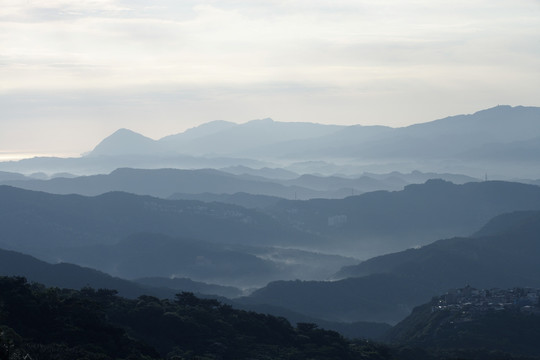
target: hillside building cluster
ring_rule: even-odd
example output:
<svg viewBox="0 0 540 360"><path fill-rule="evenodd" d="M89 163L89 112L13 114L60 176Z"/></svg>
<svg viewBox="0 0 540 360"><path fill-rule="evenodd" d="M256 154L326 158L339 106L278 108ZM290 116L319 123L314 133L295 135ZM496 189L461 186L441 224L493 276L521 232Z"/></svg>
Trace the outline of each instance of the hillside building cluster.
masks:
<svg viewBox="0 0 540 360"><path fill-rule="evenodd" d="M453 289L441 296L434 298L432 302L432 311L444 311L461 312L464 314L473 315L476 313L490 311L513 310L540 315L540 289L526 288L498 289L476 289L469 286L459 289Z"/></svg>

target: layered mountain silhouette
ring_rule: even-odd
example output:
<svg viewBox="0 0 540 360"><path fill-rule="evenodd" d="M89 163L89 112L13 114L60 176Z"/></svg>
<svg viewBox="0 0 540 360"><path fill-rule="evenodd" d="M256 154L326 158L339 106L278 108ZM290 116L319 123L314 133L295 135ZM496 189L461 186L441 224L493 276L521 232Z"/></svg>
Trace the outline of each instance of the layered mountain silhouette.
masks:
<svg viewBox="0 0 540 360"><path fill-rule="evenodd" d="M258 148L285 141L292 141L326 135L340 128L340 126L309 123L287 123L277 122L269 119L254 120L244 124L238 124L222 121L214 121L175 135L170 135L158 140L151 139L127 129L120 129L99 143L87 156L120 156L128 154L146 155L167 153L172 154L186 154L198 156L205 155L231 156L235 157ZM253 136L265 134L262 136Z"/></svg>
<svg viewBox="0 0 540 360"><path fill-rule="evenodd" d="M426 279L430 281L439 283L442 291L456 286L456 280L484 288L522 286L540 286L535 259L540 253L540 242L537 237L537 232L540 228L540 211L524 211L500 215L490 221L478 232L471 238L456 238L441 240L418 249L412 249L397 253L382 256L370 259L355 266L347 267L341 270L335 277L358 277L381 273L407 274ZM455 284L450 286L444 282L449 282ZM457 270L451 270L456 266ZM422 269L430 269L426 272Z"/></svg>
<svg viewBox="0 0 540 360"><path fill-rule="evenodd" d="M352 321L359 320L395 323L406 317L415 306L428 301L434 296L445 292L449 289L463 287L467 284L477 288L540 287L540 264L537 260L540 255L540 243L537 236L540 231L540 211L504 214L494 219L479 232L479 236L441 240L418 249L412 249L371 259L354 266L342 269L336 277L347 277L342 280L329 282L305 281L288 282L284 281L271 283L243 300L248 303L261 303L280 306L312 316L330 320Z"/></svg>
<svg viewBox="0 0 540 360"><path fill-rule="evenodd" d="M203 202L191 200L168 200L119 192L108 193L94 197L75 195L56 195L0 186L0 221L4 235L0 241L5 248L21 251L53 261L58 260L61 249L101 244L112 245L130 235L138 233L151 233L215 243L260 246L283 246L350 255L363 258L426 244L440 238L471 235L491 218L506 212L540 209L540 186L503 182L481 182L458 185L440 180L430 180L424 184L407 186L404 190L392 192L383 191L368 193L343 199L295 201L273 199L259 209L250 209L236 205L217 202Z"/></svg>
<svg viewBox="0 0 540 360"><path fill-rule="evenodd" d="M288 186L262 178L255 178L247 176L235 175L221 171L211 169L191 170L169 169L157 169L153 170L122 168L114 171L107 175L95 175L72 178L56 178L48 180L3 181L6 184L31 190L36 190L59 194L78 194L91 196L113 191L121 191L144 195L148 195L166 198L176 193L198 194L208 192L219 194L232 194L240 192L289 198L294 198L295 194L300 198L310 198L324 195L329 196L333 191L325 192L304 187L292 185Z"/></svg>
<svg viewBox="0 0 540 360"><path fill-rule="evenodd" d="M151 277L141 278L130 281L89 268L67 263L52 264L39 260L34 257L17 252L0 249L0 276L15 276L24 277L30 282L37 282L52 287L75 289L89 288L117 290L119 295L129 298L154 296L160 298L173 298L175 294L183 292L190 292L207 297L223 297L232 298L240 296L242 292L238 289L230 286L223 286L194 281L187 278L169 278ZM303 322L316 323L326 328L335 330L352 337L375 338L382 336L390 327L385 324L358 322L353 324L345 323L329 322L299 314L283 308L263 306L247 306L231 300L221 298L221 300L238 307L246 310L272 314L289 319L292 323ZM128 257L146 260L141 253L137 254L141 249L140 246L130 249ZM140 241L140 235L139 239L133 238L123 243L132 245L136 241ZM184 261L188 257L184 254L180 254L176 262ZM104 253L103 257L107 257L111 254ZM226 258L219 261L227 261ZM166 262L167 258L161 260Z"/></svg>
<svg viewBox="0 0 540 360"><path fill-rule="evenodd" d="M182 154L199 155L218 154L222 156L243 157L247 153L259 158L294 158L339 157L373 159L410 157L419 158L429 158L452 157L485 145L504 144L533 139L540 131L539 121L540 109L532 107L522 107L499 106L478 112L471 115L461 115L401 128L392 128L381 126L341 126L304 123L281 123L270 119L256 120L244 124L222 123L208 123L199 130L195 129L154 141L138 134L122 129L102 141L88 156L136 154L168 151Z"/></svg>
<svg viewBox="0 0 540 360"><path fill-rule="evenodd" d="M112 276L90 268L81 267L73 264L65 263L52 264L39 260L34 257L17 252L4 250L0 249L0 276L22 276L33 282L38 282L49 286L76 289L87 287L113 289L117 290L120 295L133 298L146 294L163 297L170 297L174 295L174 291L166 288L159 289L152 286L145 286Z"/></svg>
<svg viewBox="0 0 540 360"><path fill-rule="evenodd" d="M0 163L0 249L0 271L0 275L23 276L50 286L112 288L131 298L142 296L137 301L172 305L171 299L161 302L152 296L172 298L180 290L240 298L226 303L285 317L292 321L312 322L356 336L378 336L392 324L399 323L387 336L401 347L417 346L443 352L461 345L476 352L477 345L527 356L540 356L535 346L540 329L536 307L526 314L498 309L470 317L433 311L435 303L416 307L453 288L540 288L540 190L536 168L540 157L540 108L500 106L486 110L405 127L323 125L310 123L284 123L265 118L241 124L218 120L160 139L153 139L124 128L113 133L84 156L69 159L39 158ZM517 347L496 346L503 326L528 333L502 339L501 344L510 342ZM231 315L230 307L203 300L199 303ZM314 324L300 324L294 332L318 333ZM188 306L196 298L185 294L176 298ZM93 292L87 289L80 293L114 296L114 292ZM494 178L517 179L521 182L490 181ZM169 312L163 312L164 319L172 319Z"/></svg>
<svg viewBox="0 0 540 360"><path fill-rule="evenodd" d="M363 171L411 171L415 169L440 172L448 171L478 176L488 173L509 178L534 176L534 172L530 171L530 163L538 160L538 135L540 131L540 107L498 106L468 115L460 115L405 127L323 125L310 123L285 123L269 119L255 120L242 124L220 121L208 123L181 133L154 140L127 129L120 129L99 143L93 150L83 157L70 159L40 158L1 163L0 170L26 173L40 171L48 173L67 172L87 174L109 172L120 167L151 168L215 168L245 166L261 168L266 167L287 167L296 172L304 167L303 173L323 172L325 176L341 172L357 174ZM321 160L328 164L321 167Z"/></svg>
<svg viewBox="0 0 540 360"><path fill-rule="evenodd" d="M24 180L28 179L27 177L21 174L17 173L0 171L0 181L7 181L20 180Z"/></svg>
<svg viewBox="0 0 540 360"><path fill-rule="evenodd" d="M244 193L256 196L278 197L292 199L331 198L341 198L356 194L378 190L401 190L405 185L422 182L432 178L443 178L458 183L462 183L477 180L466 175L425 173L416 171L406 174L395 172L387 174L371 174L355 177L303 175L290 179L271 179L256 174L256 170L243 167L245 173L233 174L229 172L211 169L186 170L176 169L139 169L125 168L117 169L109 174L74 177L75 176L59 176L48 179L36 179L13 173L3 179L0 173L0 183L30 190L35 190L58 194L77 194L91 196L113 191L122 191L142 195L149 195L164 198L187 199L197 199L196 194L202 199L210 199L209 194L216 196ZM259 172L271 174L285 171L279 169L268 169Z"/></svg>
<svg viewBox="0 0 540 360"><path fill-rule="evenodd" d="M326 278L342 266L354 263L354 259L295 250L274 248L278 246L312 248L326 239L281 223L267 214L230 204L193 201L174 201L117 192L91 197L76 195L56 195L0 186L0 224L3 229L0 247L24 252L51 262L65 261L95 268L119 276L131 279L150 276L171 277L188 277L204 281L218 280L223 283L241 286L261 286L272 280L296 278Z"/></svg>
<svg viewBox="0 0 540 360"><path fill-rule="evenodd" d="M272 248L283 246L312 250L342 251L351 254L383 253L389 249L401 249L442 237L472 234L491 218L507 211L539 209L540 188L533 185L503 182L481 182L458 185L440 180L432 180L420 185L410 185L398 192L374 192L339 200L279 201L258 211L230 204L182 200L174 201L117 192L91 197L76 195L56 195L1 186L0 220L3 231L0 247L25 252L53 262L66 261L92 267L127 278L156 277L188 277L207 282L218 282L240 286L258 286L275 279L324 279L330 275L330 270L352 260ZM494 220L479 233L484 237L450 239L420 248L368 260L357 267L344 269L336 276L357 278L328 283L322 282L274 283L252 295L258 301L278 294L279 305L296 306L295 311L308 311L307 315L334 321L359 320L396 322L427 297L463 282L481 281L483 286L521 285L535 269L527 260L531 257L536 259L535 247L506 247L507 237L493 238L495 228L500 233L499 227L516 234L518 230L509 229L506 216ZM501 265L513 253L516 264L510 267L523 272L513 273ZM337 305L326 297L331 295L346 303ZM464 272L453 273L454 266Z"/></svg>
<svg viewBox="0 0 540 360"><path fill-rule="evenodd" d="M376 255L372 250L378 248L379 254L427 244L438 239L456 236L467 236L476 231L494 216L511 211L540 209L540 186L498 181L475 182L458 185L435 178L423 184L408 185L401 191L380 191L367 193L342 199L314 199L306 201L280 201L264 210L282 222L290 224L298 228L330 238L334 247L343 251L354 252L357 256L365 258Z"/></svg>
<svg viewBox="0 0 540 360"><path fill-rule="evenodd" d="M278 279L293 279L297 278L312 279L327 278L335 271L345 264L354 264L354 259L295 250L221 244L149 233L132 234L114 245L99 245L63 250L62 254L66 261L92 267L123 278L133 279L149 277L188 278L208 283L216 283L244 287L259 287Z"/></svg>
<svg viewBox="0 0 540 360"><path fill-rule="evenodd" d="M119 192L108 193L95 197L86 197L78 195L57 195L20 189L6 186L0 186L0 221L3 232L0 242L12 249L33 253L46 253L48 249L106 244L113 244L132 233L151 232L221 243L244 243L255 245L309 243L318 241L316 236L295 229L278 221L263 213L234 205L219 203L204 203L196 201L173 201ZM49 255L53 257L55 252L51 250Z"/></svg>
<svg viewBox="0 0 540 360"><path fill-rule="evenodd" d="M28 255L18 252L0 249L0 276L18 276L27 278L30 282L38 282L48 286L75 289L90 287L97 289L115 289L122 296L133 298L143 295L150 295L165 298L172 298L174 294L186 291L201 294L231 297L239 297L243 293L237 288L194 281L186 278L143 278L131 281L118 277L114 277L108 274L88 267L84 267L66 262L51 264Z"/></svg>

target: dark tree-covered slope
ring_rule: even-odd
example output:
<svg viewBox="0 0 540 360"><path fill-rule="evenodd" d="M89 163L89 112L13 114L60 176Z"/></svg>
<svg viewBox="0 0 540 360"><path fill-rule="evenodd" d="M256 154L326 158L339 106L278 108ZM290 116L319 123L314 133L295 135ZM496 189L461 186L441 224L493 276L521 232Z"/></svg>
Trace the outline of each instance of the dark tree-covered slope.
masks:
<svg viewBox="0 0 540 360"><path fill-rule="evenodd" d="M537 303L528 307L536 312L521 310L513 305L509 305L505 308L489 309L487 305L479 306L480 310L469 304L458 305L453 309L436 310L440 297L436 297L430 302L415 308L411 315L392 328L385 336L386 340L391 343L432 349L442 351L451 349L482 350L490 350L495 357L496 352L518 354L522 356L540 356L540 348L537 343L540 336L540 310Z"/></svg>
<svg viewBox="0 0 540 360"><path fill-rule="evenodd" d="M223 296L229 298L234 298L242 295L242 291L240 289L230 286L223 286L214 284L210 284L194 281L188 278L175 278L153 277L146 277L133 280L136 283L148 286L170 289L176 292L183 292L181 291L203 294L207 294Z"/></svg>
<svg viewBox="0 0 540 360"><path fill-rule="evenodd" d="M0 355L2 359L15 359L29 354L31 358L43 360L102 359L232 359L338 359L342 360L364 359L371 355L383 359L390 358L388 348L363 342L351 343L335 332L321 329L312 324L302 323L294 327L283 318L237 310L211 299L199 299L191 293L179 293L174 300L162 300L148 295L131 300L116 296L114 291L86 288L79 291L46 288L37 284L29 285L24 278L12 278L0 277Z"/></svg>
<svg viewBox="0 0 540 360"><path fill-rule="evenodd" d="M245 359L306 360L411 360L459 359L484 360L496 358L505 359L538 359L538 357L523 357L520 345L537 337L537 323L530 319L498 317L484 323L493 327L485 334L496 334L501 321L509 321L510 330L517 330L510 338L519 345L504 349L516 350L517 356L495 350L502 347L492 339L485 339L492 348L476 349L458 349L444 346L420 348L407 341L400 345L382 345L370 341L345 339L336 332L324 330L311 323L298 323L295 327L283 318L235 309L212 299L201 299L185 292L177 294L174 300L162 300L145 294L133 300L117 297L115 290L84 288L79 291L45 287L39 284L28 284L24 278L0 277L0 359L81 360L161 359L172 360L241 360ZM452 332L445 332L440 340L452 342L460 337L452 337ZM470 343L472 339L483 339L479 331L463 341ZM518 338L523 325L527 330L522 339Z"/></svg>

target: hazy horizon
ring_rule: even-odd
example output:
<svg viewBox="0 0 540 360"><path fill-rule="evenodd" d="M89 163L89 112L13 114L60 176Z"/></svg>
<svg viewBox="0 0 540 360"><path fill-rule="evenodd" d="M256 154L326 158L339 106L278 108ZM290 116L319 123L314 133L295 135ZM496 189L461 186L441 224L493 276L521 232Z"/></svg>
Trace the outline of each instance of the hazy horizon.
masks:
<svg viewBox="0 0 540 360"><path fill-rule="evenodd" d="M73 2L62 0L24 2L6 0L0 10L1 77L0 94L0 152L43 153L79 153L87 151L118 128L128 128L152 138L158 138L218 119L242 123L254 119L270 117L277 121L399 126L430 121L452 115L466 114L501 104L539 106L536 92L540 77L540 58L535 44L540 40L540 1L526 0L508 3L489 1L438 3L422 0L413 2L387 1L230 1L140 1L106 0Z"/></svg>
<svg viewBox="0 0 540 360"><path fill-rule="evenodd" d="M270 118L264 119L252 119L247 121L241 122L221 120L214 120L203 122L192 127L188 127L182 130L153 137L144 132L138 132L130 128L124 127L115 129L101 138L96 138L95 142L86 149L59 151L48 151L45 149L0 149L0 162L7 161L15 161L37 157L48 157L71 158L81 157L91 152L103 140L120 130L129 130L148 138L157 141L172 135L177 135L196 128L203 125L215 122L224 121L237 125L243 125L251 122L269 119L277 123L288 123ZM292 121L289 123L307 123L325 125L350 126L358 125L363 126L383 126L397 129L444 119L450 117L465 115L473 115L474 113L483 111L488 109L480 109L470 114L452 114L441 118L433 119L423 122L404 124L397 126L393 126L381 124L369 124L371 125L356 124L322 123L310 121ZM507 106L514 107L514 106L503 104L499 104L489 109L500 106ZM528 106L518 105L515 107L526 107Z"/></svg>

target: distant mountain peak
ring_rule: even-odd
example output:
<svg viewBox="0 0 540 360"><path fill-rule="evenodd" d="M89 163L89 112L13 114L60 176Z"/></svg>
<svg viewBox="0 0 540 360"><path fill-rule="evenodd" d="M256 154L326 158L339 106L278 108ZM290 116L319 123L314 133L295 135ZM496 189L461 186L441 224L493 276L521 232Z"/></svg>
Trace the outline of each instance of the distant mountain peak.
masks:
<svg viewBox="0 0 540 360"><path fill-rule="evenodd" d="M156 142L152 139L126 128L121 128L114 132L114 133L107 137L98 144L89 155L91 156L110 155L108 156L142 153L144 153L151 149L154 150L155 144Z"/></svg>
<svg viewBox="0 0 540 360"><path fill-rule="evenodd" d="M122 139L130 138L145 139L153 141L155 141L141 134L129 129L125 128L120 128L110 135L104 139L101 143L102 143L106 141Z"/></svg>
<svg viewBox="0 0 540 360"><path fill-rule="evenodd" d="M117 130L111 135L109 136L116 136L135 135L142 136L142 135L130 129L126 128L121 128Z"/></svg>

